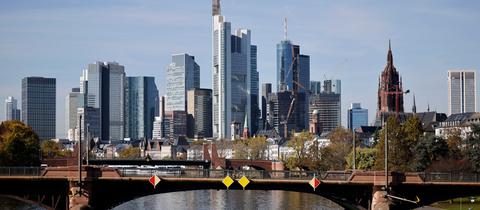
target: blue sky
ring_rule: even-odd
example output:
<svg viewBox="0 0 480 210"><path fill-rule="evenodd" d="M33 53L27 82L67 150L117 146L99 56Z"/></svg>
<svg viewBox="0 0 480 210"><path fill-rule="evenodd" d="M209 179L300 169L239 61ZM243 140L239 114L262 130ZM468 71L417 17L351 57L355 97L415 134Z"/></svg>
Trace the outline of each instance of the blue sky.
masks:
<svg viewBox="0 0 480 210"><path fill-rule="evenodd" d="M403 78L404 87L415 93L418 111L425 111L428 102L432 110L447 112L447 69L477 69L480 65L480 45L479 41L480 3L476 1L413 0L409 1L327 1L293 0L260 1L256 0L222 0L222 13L234 28L248 28L252 30L252 43L258 45L258 67L261 82L275 83L275 46L283 37L283 18L288 17L288 38L301 47L301 53L311 55L311 80L342 79L342 125L346 124L346 110L351 102L361 102L364 107L369 109L370 122L375 114L378 78L386 63L388 39L392 40L394 63ZM165 93L165 68L171 60L171 54L184 52L194 55L201 68L201 87L211 88L211 0L143 1L116 0L96 1L92 0L72 1L67 0L23 1L12 1L0 0L0 99L4 100L9 95L21 99L21 79L26 76L57 77L57 136L65 137L65 96L72 87L78 87L81 71L88 64L97 60L116 61L125 66L127 76L155 76L161 94ZM405 110L411 110L412 95L406 95ZM4 109L2 104L0 120L4 119Z"/></svg>

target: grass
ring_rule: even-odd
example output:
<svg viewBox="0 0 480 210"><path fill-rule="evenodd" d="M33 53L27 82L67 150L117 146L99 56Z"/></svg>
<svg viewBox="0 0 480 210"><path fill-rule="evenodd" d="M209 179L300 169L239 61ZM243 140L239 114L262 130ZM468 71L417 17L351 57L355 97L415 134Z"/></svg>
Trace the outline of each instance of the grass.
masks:
<svg viewBox="0 0 480 210"><path fill-rule="evenodd" d="M459 198L447 201L438 202L431 205L430 206L437 208L445 209L450 210L466 210L470 209L474 210L480 209L480 197L475 197L475 202L471 203L470 197L465 197L467 198Z"/></svg>

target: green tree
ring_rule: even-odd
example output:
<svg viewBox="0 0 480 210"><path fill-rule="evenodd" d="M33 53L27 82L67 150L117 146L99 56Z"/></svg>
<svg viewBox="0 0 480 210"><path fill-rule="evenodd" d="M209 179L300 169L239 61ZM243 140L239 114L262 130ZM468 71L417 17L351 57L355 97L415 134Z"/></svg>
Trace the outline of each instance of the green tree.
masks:
<svg viewBox="0 0 480 210"><path fill-rule="evenodd" d="M267 148L268 144L266 140L266 137L253 137L243 141L246 141L247 146L249 150L249 155L250 159L257 160L265 159L265 152Z"/></svg>
<svg viewBox="0 0 480 210"><path fill-rule="evenodd" d="M454 159L462 159L465 155L465 151L462 150L462 145L461 130L457 128L447 129L446 139L449 150L449 156Z"/></svg>
<svg viewBox="0 0 480 210"><path fill-rule="evenodd" d="M240 140L234 140L233 146L234 152L235 150L234 157L237 159L248 159L249 155L248 147L246 141L238 139Z"/></svg>
<svg viewBox="0 0 480 210"><path fill-rule="evenodd" d="M357 148L355 157L356 161L356 169L361 170L368 170L373 169L375 163L376 151L374 148ZM353 167L353 151L351 151L348 155L346 159L347 161L347 169L352 169Z"/></svg>
<svg viewBox="0 0 480 210"><path fill-rule="evenodd" d="M473 170L476 172L480 172L480 126L478 125L472 124L471 127L472 130L468 135L466 139L466 158L471 162Z"/></svg>
<svg viewBox="0 0 480 210"><path fill-rule="evenodd" d="M67 154L64 152L63 153L63 148L61 144L51 140L44 140L46 141L42 141L40 146L42 153L42 157L44 158L48 158L63 157Z"/></svg>
<svg viewBox="0 0 480 210"><path fill-rule="evenodd" d="M0 124L0 166L36 166L40 165L39 139L31 127L28 126L19 121L5 121Z"/></svg>
<svg viewBox="0 0 480 210"><path fill-rule="evenodd" d="M121 158L132 159L136 159L140 158L141 154L141 151L139 147L129 147L122 150L119 155Z"/></svg>
<svg viewBox="0 0 480 210"><path fill-rule="evenodd" d="M443 138L432 135L426 135L428 136L421 137L417 143L414 148L415 154L414 152L415 161L413 162L414 170L417 171L424 171L428 169L431 165L433 163L438 161L442 161L448 158L449 149L447 143Z"/></svg>
<svg viewBox="0 0 480 210"><path fill-rule="evenodd" d="M344 170L347 165L347 161L346 161L348 154L352 151L353 145L353 133L349 130L342 127L338 127L331 132L329 136L330 143L327 147L322 149L323 161L325 161L326 167L330 170ZM359 145L358 139L356 144Z"/></svg>
<svg viewBox="0 0 480 210"><path fill-rule="evenodd" d="M292 137L290 141L286 144L290 147L293 148L294 152L294 156L292 157L287 158L285 166L290 169L301 168L299 169L304 169L308 168L309 162L307 154L308 150L307 142L313 140L313 134L304 131Z"/></svg>
<svg viewBox="0 0 480 210"><path fill-rule="evenodd" d="M373 167L377 170L383 170L385 166L384 167L385 151L385 135L387 135L388 144L388 148L389 162L388 161L389 170L400 170L400 171L404 169L405 163L400 163L400 165L395 165L402 160L395 160L395 162L391 161L396 158L398 158L399 154L397 146L401 143L401 139L403 138L403 130L401 126L395 116L392 116L387 119L386 126L381 130L380 134L380 138L375 147L376 151L375 166ZM395 150L392 149L395 148Z"/></svg>

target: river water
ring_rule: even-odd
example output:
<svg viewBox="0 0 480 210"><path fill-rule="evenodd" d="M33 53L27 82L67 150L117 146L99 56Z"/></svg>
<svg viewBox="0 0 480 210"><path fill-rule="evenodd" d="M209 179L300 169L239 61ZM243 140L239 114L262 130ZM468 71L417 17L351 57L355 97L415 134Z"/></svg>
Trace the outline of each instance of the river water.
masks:
<svg viewBox="0 0 480 210"><path fill-rule="evenodd" d="M282 191L232 190L198 190L194 191L176 192L171 193L159 194L143 197L130 201L114 208L114 210L164 209L169 210L182 210L233 209L237 210L242 209L317 209L319 210L344 209L336 204L322 197L313 194Z"/></svg>
<svg viewBox="0 0 480 210"><path fill-rule="evenodd" d="M344 209L336 204L322 197L313 194L293 192L281 191L231 190L227 191L223 190L195 190L197 191L174 192L172 193L158 194L142 197L122 204L114 208L114 210L132 210L154 209L177 210L194 210L227 209L232 209L236 210L245 209L291 209L295 210L300 209L317 209L319 210ZM0 196L0 209L17 209L21 210L34 209L44 209L37 206L8 198Z"/></svg>

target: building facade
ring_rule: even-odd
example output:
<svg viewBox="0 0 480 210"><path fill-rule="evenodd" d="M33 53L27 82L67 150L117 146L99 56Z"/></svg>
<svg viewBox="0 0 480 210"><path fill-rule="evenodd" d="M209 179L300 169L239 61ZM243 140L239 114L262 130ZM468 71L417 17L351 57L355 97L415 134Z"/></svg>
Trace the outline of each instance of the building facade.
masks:
<svg viewBox="0 0 480 210"><path fill-rule="evenodd" d="M164 137L170 139L176 139L180 137L186 137L187 135L187 116L186 111L166 111L163 119Z"/></svg>
<svg viewBox="0 0 480 210"><path fill-rule="evenodd" d="M125 94L125 138L128 138L136 140L147 139L152 139L153 125L155 116L159 115L158 111L159 101L158 90L153 77L127 77L126 83Z"/></svg>
<svg viewBox="0 0 480 210"><path fill-rule="evenodd" d="M213 25L212 50L213 58L212 64L213 106L213 134L215 139L227 139L231 137L230 132L231 132L230 125L234 122L240 122L240 126L243 127L243 120L246 114L248 119L252 119L252 89L258 91L258 81L255 77L256 71L256 47L252 47L250 42L251 38L250 30L246 29L237 29L233 35L231 32L231 24L225 21L224 16L220 15L220 1L214 0L212 5Z"/></svg>
<svg viewBox="0 0 480 210"><path fill-rule="evenodd" d="M70 91L66 97L66 104L65 102L66 108L66 124L67 138L71 141L76 141L75 129L76 129L78 125L77 122L78 108L83 108L84 106L84 94L80 92L80 88L72 88L71 93Z"/></svg>
<svg viewBox="0 0 480 210"><path fill-rule="evenodd" d="M188 54L184 53L182 54L178 54L172 55L172 60L171 64L167 68L167 72L166 76L167 80L166 89L166 95L165 111L172 111L177 110L182 111L186 111L187 103L187 91L191 89L198 88L200 87L200 69L199 65L195 61L195 57Z"/></svg>
<svg viewBox="0 0 480 210"><path fill-rule="evenodd" d="M272 84L270 83L263 83L262 86L262 97L261 95L262 105L261 112L262 126L261 124L262 129L269 129L267 125L268 120L267 119L267 111L268 97L272 92Z"/></svg>
<svg viewBox="0 0 480 210"><path fill-rule="evenodd" d="M21 119L20 114L20 109L17 108L17 99L11 96L9 96L5 101L5 120L19 120Z"/></svg>
<svg viewBox="0 0 480 210"><path fill-rule="evenodd" d="M348 109L347 119L348 121L348 129L349 129L353 131L358 128L362 126L367 126L368 124L368 109L366 109L362 108L360 103L352 103L350 109Z"/></svg>
<svg viewBox="0 0 480 210"><path fill-rule="evenodd" d="M200 139L213 137L212 124L212 89L193 89L188 91L187 96L188 100L187 115L187 136L190 138Z"/></svg>
<svg viewBox="0 0 480 210"><path fill-rule="evenodd" d="M100 111L100 132L98 136L102 141L119 140L123 140L124 136L124 121L125 115L124 111L125 91L125 75L124 66L121 65L115 62L98 62L88 65L80 79L80 92L85 95L85 107L98 108Z"/></svg>
<svg viewBox="0 0 480 210"><path fill-rule="evenodd" d="M313 94L320 94L322 92L321 89L322 85L321 87L321 81L310 81L310 93Z"/></svg>
<svg viewBox="0 0 480 210"><path fill-rule="evenodd" d="M448 113L449 115L453 114L473 112L476 112L476 70L449 70L448 73Z"/></svg>
<svg viewBox="0 0 480 210"><path fill-rule="evenodd" d="M310 96L310 102L309 109L310 117L314 117L313 114L316 110L318 114L318 122L320 127L321 133L330 132L341 125L341 94L323 92L323 93Z"/></svg>
<svg viewBox="0 0 480 210"><path fill-rule="evenodd" d="M22 121L26 124L32 127L32 128L41 140L45 140L55 138L56 130L56 78L30 77L25 77L22 81Z"/></svg>

